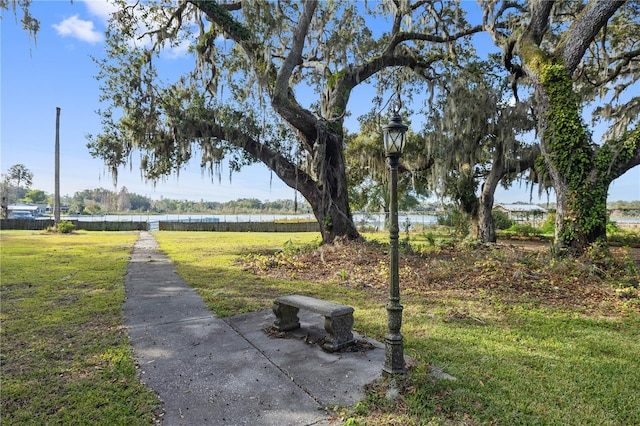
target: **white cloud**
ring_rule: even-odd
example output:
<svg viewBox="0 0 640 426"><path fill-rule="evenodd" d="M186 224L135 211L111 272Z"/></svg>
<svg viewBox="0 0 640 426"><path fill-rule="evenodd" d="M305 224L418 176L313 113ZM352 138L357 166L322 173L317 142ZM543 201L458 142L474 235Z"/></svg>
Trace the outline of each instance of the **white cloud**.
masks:
<svg viewBox="0 0 640 426"><path fill-rule="evenodd" d="M64 20L58 24L54 24L53 27L57 32L60 35L64 37L68 36L76 38L82 41L85 41L91 43L96 43L102 41L103 37L102 33L94 29L94 25L92 21L83 20L78 18L78 14Z"/></svg>
<svg viewBox="0 0 640 426"><path fill-rule="evenodd" d="M102 21L106 23L114 12L118 10L117 6L111 2L107 0L81 0L86 6L90 14L99 17Z"/></svg>

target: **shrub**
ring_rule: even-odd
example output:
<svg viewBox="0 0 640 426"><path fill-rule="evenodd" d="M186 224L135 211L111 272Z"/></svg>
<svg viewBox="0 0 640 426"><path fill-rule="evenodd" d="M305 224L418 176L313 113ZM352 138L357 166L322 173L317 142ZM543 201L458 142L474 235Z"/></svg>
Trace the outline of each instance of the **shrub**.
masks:
<svg viewBox="0 0 640 426"><path fill-rule="evenodd" d="M541 236L541 231L529 224L514 224L508 228L508 234L518 236L526 237L535 236Z"/></svg>
<svg viewBox="0 0 640 426"><path fill-rule="evenodd" d="M467 215L457 210L453 210L448 212L444 215L439 215L437 218L437 224L440 225L449 226L454 228L456 234L461 235L467 235L469 231L470 221Z"/></svg>
<svg viewBox="0 0 640 426"><path fill-rule="evenodd" d="M543 224L541 228L541 232L545 234L554 234L555 230L555 221L556 217L555 213L550 213L547 218Z"/></svg>
<svg viewBox="0 0 640 426"><path fill-rule="evenodd" d="M317 239L312 242L306 243L295 242L289 238L283 245L282 253L289 256L295 255L299 255L312 252L319 248L321 244L321 240Z"/></svg>
<svg viewBox="0 0 640 426"><path fill-rule="evenodd" d="M499 210L493 210L492 213L493 220L495 229L499 229L502 230L510 228L514 224L513 220L511 220L506 212Z"/></svg>
<svg viewBox="0 0 640 426"><path fill-rule="evenodd" d="M75 226L72 222L63 220L58 223L57 228L57 232L65 234L70 233L75 230Z"/></svg>
<svg viewBox="0 0 640 426"><path fill-rule="evenodd" d="M609 220L607 221L606 230L607 234L614 234L620 232L621 230L617 223Z"/></svg>
<svg viewBox="0 0 640 426"><path fill-rule="evenodd" d="M428 232L430 233L425 234L425 238L428 244L428 245L433 246L435 245L435 241L436 241L434 234L432 232Z"/></svg>
<svg viewBox="0 0 640 426"><path fill-rule="evenodd" d="M436 221L437 225L444 226L448 226L448 227L452 226L452 221L451 214L449 211L449 213L437 215Z"/></svg>

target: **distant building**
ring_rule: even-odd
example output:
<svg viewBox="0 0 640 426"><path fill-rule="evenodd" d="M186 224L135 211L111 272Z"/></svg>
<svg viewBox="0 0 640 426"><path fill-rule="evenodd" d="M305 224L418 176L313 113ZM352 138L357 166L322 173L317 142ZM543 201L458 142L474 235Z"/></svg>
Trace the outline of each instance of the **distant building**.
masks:
<svg viewBox="0 0 640 426"><path fill-rule="evenodd" d="M48 204L32 204L13 204L7 206L7 218L11 219L14 218L24 218L28 219L46 215L52 215L54 212L54 208ZM62 214L68 214L69 209L69 205L62 205L60 209Z"/></svg>
<svg viewBox="0 0 640 426"><path fill-rule="evenodd" d="M548 213L546 209L537 205L529 204L497 204L494 206L494 210L502 211L508 215L509 219L519 223L527 223L533 226L539 226L541 222L545 221Z"/></svg>
<svg viewBox="0 0 640 426"><path fill-rule="evenodd" d="M8 214L8 219L35 219L39 215L44 213L38 205L28 204L15 204L7 206Z"/></svg>

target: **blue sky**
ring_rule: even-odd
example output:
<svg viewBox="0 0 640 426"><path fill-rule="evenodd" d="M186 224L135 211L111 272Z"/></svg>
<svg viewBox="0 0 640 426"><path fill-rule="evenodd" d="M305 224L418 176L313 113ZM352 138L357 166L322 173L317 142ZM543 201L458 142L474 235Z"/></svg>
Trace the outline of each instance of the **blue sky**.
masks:
<svg viewBox="0 0 640 426"><path fill-rule="evenodd" d="M91 157L86 146L86 135L100 133L100 117L94 112L99 109L99 83L94 79L97 69L90 56L103 57L104 33L109 9L104 0L47 1L35 1L32 5L32 13L41 20L41 29L35 41L23 30L11 12L2 12L1 35L0 169L4 174L13 164L22 163L35 174L32 187L50 193L54 191L54 153L56 106L61 108L60 142L61 150L61 194L70 195L77 191L101 187L114 190L113 180L101 161ZM182 171L179 177L172 176L156 184L143 182L137 164L119 171L117 189L126 186L129 191L157 199L161 197L192 200L225 201L241 198L256 198L262 200L292 199L295 191L285 185L262 165L251 166L233 175L230 183L227 168L223 167L221 183L202 173L197 160L186 170ZM611 184L609 200L640 200L640 167L636 167ZM496 202L529 201L529 189L517 186L508 191L500 189L496 194ZM177 51L162 58L165 66L180 69L190 65L192 59ZM546 195L538 201L536 189L532 202L547 202Z"/></svg>

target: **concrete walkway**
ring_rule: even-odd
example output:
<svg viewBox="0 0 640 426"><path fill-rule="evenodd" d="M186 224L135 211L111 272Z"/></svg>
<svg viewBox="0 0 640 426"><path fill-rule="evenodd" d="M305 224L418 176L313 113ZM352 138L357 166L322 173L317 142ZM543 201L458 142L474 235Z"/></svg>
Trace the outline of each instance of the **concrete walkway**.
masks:
<svg viewBox="0 0 640 426"><path fill-rule="evenodd" d="M178 276L168 257L158 250L158 244L152 234L143 231L134 247L126 278L125 322L139 367L141 380L157 393L163 402L163 425L256 425L330 425L330 413L324 409L331 404L353 405L363 397L363 386L379 378L384 360L384 348L379 342L369 340L370 350L330 354L307 342L308 338L323 332L323 317L300 314L302 329L284 338L271 337L265 330L273 323L274 316L269 310L220 319L207 309L199 295Z"/></svg>

